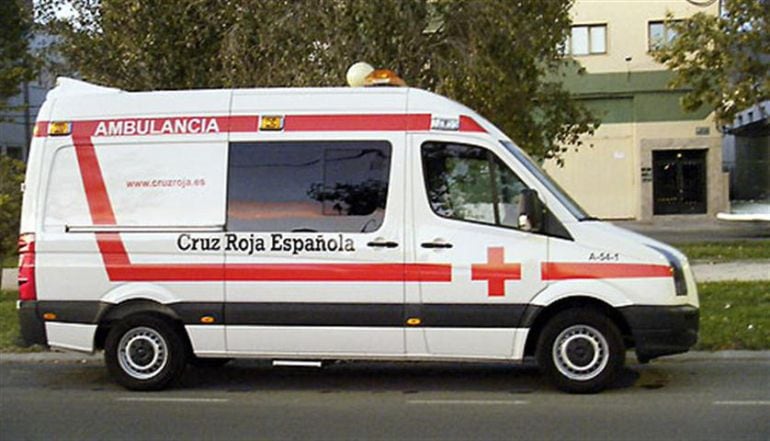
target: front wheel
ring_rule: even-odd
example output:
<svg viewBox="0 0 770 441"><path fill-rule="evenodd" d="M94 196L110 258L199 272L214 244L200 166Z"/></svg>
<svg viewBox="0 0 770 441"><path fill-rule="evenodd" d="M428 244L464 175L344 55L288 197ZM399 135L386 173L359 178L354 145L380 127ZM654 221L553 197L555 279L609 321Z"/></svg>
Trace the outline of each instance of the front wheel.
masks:
<svg viewBox="0 0 770 441"><path fill-rule="evenodd" d="M180 377L186 364L186 354L184 342L178 331L167 321L154 316L132 316L120 322L111 329L105 342L105 360L108 370L118 383L131 390L160 390Z"/></svg>
<svg viewBox="0 0 770 441"><path fill-rule="evenodd" d="M594 393L602 390L612 383L622 369L625 359L625 350L621 334L612 320L594 309L577 308L560 312L550 319L545 326L539 338L537 348L537 358L539 366L554 382L559 389L572 393Z"/></svg>

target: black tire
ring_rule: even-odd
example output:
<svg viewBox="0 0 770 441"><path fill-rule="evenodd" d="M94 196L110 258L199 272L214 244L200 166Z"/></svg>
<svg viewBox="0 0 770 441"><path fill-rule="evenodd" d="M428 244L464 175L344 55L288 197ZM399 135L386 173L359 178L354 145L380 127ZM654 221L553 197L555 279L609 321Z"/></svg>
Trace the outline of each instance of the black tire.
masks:
<svg viewBox="0 0 770 441"><path fill-rule="evenodd" d="M610 385L621 371L625 361L625 350L621 333L613 321L607 316L593 308L575 308L563 311L555 315L547 322L538 339L537 354L538 365L560 390L571 393L596 393Z"/></svg>
<svg viewBox="0 0 770 441"><path fill-rule="evenodd" d="M105 342L105 361L109 372L120 385L132 390L161 390L181 377L186 365L187 355L183 338L171 322L155 316L143 315L134 315L121 321L111 328Z"/></svg>
<svg viewBox="0 0 770 441"><path fill-rule="evenodd" d="M189 364L197 368L217 368L223 366L232 360L231 358L210 358L198 357L193 355L188 358Z"/></svg>

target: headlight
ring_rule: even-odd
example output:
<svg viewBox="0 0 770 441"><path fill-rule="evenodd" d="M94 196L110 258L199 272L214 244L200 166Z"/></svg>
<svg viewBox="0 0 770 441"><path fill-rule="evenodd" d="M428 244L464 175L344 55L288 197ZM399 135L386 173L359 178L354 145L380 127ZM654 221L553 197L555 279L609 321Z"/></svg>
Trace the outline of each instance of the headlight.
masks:
<svg viewBox="0 0 770 441"><path fill-rule="evenodd" d="M687 296L687 286L681 261L669 251L664 249L647 245L651 248L661 253L666 259L671 267L675 285L675 291L677 296Z"/></svg>

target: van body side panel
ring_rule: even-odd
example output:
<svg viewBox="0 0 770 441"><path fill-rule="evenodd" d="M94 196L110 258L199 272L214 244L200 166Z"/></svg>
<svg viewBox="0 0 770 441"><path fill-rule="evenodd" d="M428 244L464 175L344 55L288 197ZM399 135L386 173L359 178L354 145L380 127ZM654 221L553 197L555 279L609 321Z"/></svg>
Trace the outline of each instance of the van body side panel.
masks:
<svg viewBox="0 0 770 441"><path fill-rule="evenodd" d="M40 131L32 141L22 210L21 233L34 233L36 299L23 302L20 307L24 338L60 348L90 352L101 322L150 311L167 315L183 324L196 355L206 357L366 358L432 360L522 360L536 315L565 299L591 298L617 309L628 324L641 360L684 351L696 341L698 322L698 292L686 257L665 245L574 214L559 194L508 141L504 134L469 108L429 92L405 88L260 89L142 92L130 93L70 81L53 91L39 113ZM522 189L535 190L549 213L568 234L550 236L521 228L518 203ZM52 121L72 122L72 134L47 137L47 125ZM266 116L281 126L259 127Z"/></svg>
<svg viewBox="0 0 770 441"><path fill-rule="evenodd" d="M403 177L405 89L383 88L369 91L370 99L361 99L359 89L250 89L233 91L232 118L269 115L283 117L283 130L254 133L232 132L230 138L226 271L227 350L232 355L291 355L404 356L403 314L405 282L403 212ZM361 203L376 200L384 189L387 195L383 205ZM382 170L387 170L387 188L378 187Z"/></svg>
<svg viewBox="0 0 770 441"><path fill-rule="evenodd" d="M410 191L412 210L411 229L415 237L415 258L418 263L449 263L452 268L452 283L420 282L420 305L413 313L420 317L427 354L438 357L454 356L510 359L524 350L513 346L527 330L517 329L529 300L546 286L540 278L540 263L546 261L548 237L521 231L513 227L517 219L509 200L499 200L495 208L492 201L494 173L506 176L505 186L522 186L515 179L513 171L499 158L505 154L497 145L481 137L449 134L410 135L409 159L412 187ZM420 344L410 345L419 350Z"/></svg>
<svg viewBox="0 0 770 441"><path fill-rule="evenodd" d="M65 137L49 137L42 172L47 178L40 181L40 227L37 233L38 299L70 302L74 305L101 302L118 308L125 302L141 299L167 303L186 302L206 302L218 305L210 314L221 314L223 299L223 250L188 239L193 232L221 238L224 221L225 182L224 170L227 154L227 113L230 91L206 92L195 94L142 93L59 98L50 118L72 122L72 135ZM49 343L85 350L93 347L93 334L75 331L54 321L46 323ZM168 115L192 115L192 117L162 117ZM224 341L224 331L220 328L220 341ZM154 114L142 115L149 108Z"/></svg>
<svg viewBox="0 0 770 441"><path fill-rule="evenodd" d="M45 325L48 338L48 343L51 347L89 353L93 351L93 340L98 325L75 323L47 322Z"/></svg>
<svg viewBox="0 0 770 441"><path fill-rule="evenodd" d="M403 190L404 133L316 135L312 140L304 139L231 143L228 218L226 237L226 306L228 351L235 353L330 354L336 349L345 354L404 355L403 317L405 281L409 276L404 265ZM260 190L270 181L276 186L265 193ZM368 203L379 197L385 197L382 205ZM242 167L251 167L249 172L241 173Z"/></svg>

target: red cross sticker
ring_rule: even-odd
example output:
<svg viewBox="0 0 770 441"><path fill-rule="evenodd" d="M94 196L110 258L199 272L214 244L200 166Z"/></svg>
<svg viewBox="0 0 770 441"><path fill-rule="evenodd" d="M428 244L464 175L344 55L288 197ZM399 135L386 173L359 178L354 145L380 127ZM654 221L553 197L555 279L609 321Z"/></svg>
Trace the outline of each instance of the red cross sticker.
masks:
<svg viewBox="0 0 770 441"><path fill-rule="evenodd" d="M482 280L487 281L488 285L488 296L505 296L505 280L521 280L521 265L517 263L504 263L504 247L489 247L487 253L487 263L483 264L471 264L471 275L473 281Z"/></svg>

